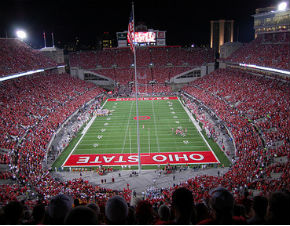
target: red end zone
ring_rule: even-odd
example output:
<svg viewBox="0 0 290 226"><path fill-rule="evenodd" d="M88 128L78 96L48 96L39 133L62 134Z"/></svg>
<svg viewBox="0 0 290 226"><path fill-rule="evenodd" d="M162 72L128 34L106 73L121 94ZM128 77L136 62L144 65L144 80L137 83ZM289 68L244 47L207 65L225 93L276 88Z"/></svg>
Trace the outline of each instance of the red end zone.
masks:
<svg viewBox="0 0 290 226"><path fill-rule="evenodd" d="M141 165L153 165L176 164L196 164L215 163L219 163L219 162L211 151L202 151L198 152L176 152L156 153L152 153L148 154L144 153L141 154ZM110 166L133 165L138 165L138 154L131 154L125 153L127 154L93 154L71 155L68 159L63 166L70 167L96 166L102 165L103 166Z"/></svg>
<svg viewBox="0 0 290 226"><path fill-rule="evenodd" d="M174 100L179 98L176 97L146 97L142 98L138 98L138 100L142 101L142 100L146 101L144 100ZM106 101L136 101L136 98L111 98Z"/></svg>

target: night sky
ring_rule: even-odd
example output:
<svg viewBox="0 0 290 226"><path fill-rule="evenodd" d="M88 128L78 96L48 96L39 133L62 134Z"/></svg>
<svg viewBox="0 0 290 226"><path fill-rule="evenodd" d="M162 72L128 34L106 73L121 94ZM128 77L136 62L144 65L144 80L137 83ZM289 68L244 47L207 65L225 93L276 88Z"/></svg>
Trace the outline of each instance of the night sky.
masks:
<svg viewBox="0 0 290 226"><path fill-rule="evenodd" d="M90 43L94 41L105 32L110 32L108 33L115 37L115 32L127 30L128 22L130 14L132 1L124 0L115 1L105 0L38 0L1 0L0 5L0 37L15 37L14 32L16 28L24 28L28 33L29 37L27 42L36 48L43 47L43 33L45 30L47 38L47 46L51 46L51 32L53 32L56 42L66 43L74 40L77 36L82 43ZM194 0L146 0L135 0L135 15L136 23L143 22L150 28L167 31L167 45L179 45L183 46L192 44L199 45L205 45L209 44L210 34L210 20L221 19L231 19L235 20L235 41L248 42L254 38L253 19L251 16L255 13L255 9L276 5L278 4L279 0L204 0L200 1Z"/></svg>

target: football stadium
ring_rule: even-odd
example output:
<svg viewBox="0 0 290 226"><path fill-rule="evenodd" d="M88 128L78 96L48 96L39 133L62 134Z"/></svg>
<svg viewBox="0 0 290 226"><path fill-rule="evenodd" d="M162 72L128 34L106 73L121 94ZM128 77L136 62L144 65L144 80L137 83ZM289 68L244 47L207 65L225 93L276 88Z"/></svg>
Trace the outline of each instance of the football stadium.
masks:
<svg viewBox="0 0 290 226"><path fill-rule="evenodd" d="M59 48L52 33L52 47L47 47L48 34L43 33L44 47L37 50L25 41L26 33L20 29L15 37L0 37L0 44L0 204L0 223L5 224L256 224L290 224L289 212L290 193L290 6L288 1L279 4L256 9L253 18L254 39L246 43L235 41L233 20L212 20L207 22L210 27L210 44L200 47L194 46L166 45L171 33L164 30L149 29L143 24L136 24L134 2L128 6L131 12L126 31L115 30L116 43L112 46L104 39L101 49Z"/></svg>

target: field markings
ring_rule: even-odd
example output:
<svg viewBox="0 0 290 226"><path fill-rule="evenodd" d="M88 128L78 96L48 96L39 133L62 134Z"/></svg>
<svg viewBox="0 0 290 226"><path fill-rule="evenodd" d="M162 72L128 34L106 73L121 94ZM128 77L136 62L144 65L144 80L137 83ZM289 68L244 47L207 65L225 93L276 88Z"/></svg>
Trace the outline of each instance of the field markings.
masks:
<svg viewBox="0 0 290 226"><path fill-rule="evenodd" d="M201 149L205 150L207 147L211 150L217 161L219 161L215 154L205 139L202 133L197 129L188 130L192 132L191 135L195 135L202 136L203 140L198 137L174 137L174 141L170 139L168 141L168 133L172 134L171 127L167 124L170 122L162 123L161 121L157 123L157 117L159 118L158 114L156 115L156 110L163 109L168 111L168 116L166 113L166 118L170 120L177 126L186 122L188 123L188 119L184 119L180 116L184 114L184 111L180 111L181 108L174 109L171 105L164 108L158 105L157 109L153 108L156 102L152 101L148 103L148 108L153 114L153 120L154 126L152 125L152 121L147 125L148 129L148 134L140 135L145 141L144 148L149 149L149 155L154 148L158 153L162 153L167 150L171 148L173 152L181 152L185 151L180 149L188 150L192 146L194 152ZM117 122L112 123L113 119L124 118L124 122L126 119L116 112L111 120L105 119L101 121L97 121L92 125L89 128L81 137L67 158L64 162L62 166L69 160L70 156L74 153L76 148L78 147L77 152L86 150L90 151L94 149L89 149L89 145L90 146L96 145L96 142L100 141L93 133L90 129L98 129L98 132L103 129L102 134L105 130L109 130L122 127L122 133L124 130L125 138L123 133L123 139L115 137L115 139L109 139L111 138L103 135L102 139L106 138L106 140L110 141L114 141L118 140L119 146L117 147L109 147L115 142L111 142L106 145L102 144L102 152L113 153L120 153L120 148L123 142L122 153L131 153L136 151L136 148L132 147L136 145L135 139L137 135L131 132L135 130L130 128L130 121L134 102L132 100L127 124L126 126L126 122L121 123ZM150 134L149 127L154 128L155 127L156 143L154 142L154 138L150 141ZM187 109L181 103L180 99L178 99L183 108L188 115L190 119L194 124L189 114ZM129 148L126 144L128 135L129 137ZM140 153L143 155L148 155L148 153ZM89 144L84 144L85 139L88 143ZM157 133L159 128L161 133ZM178 113L173 115L171 112ZM178 120L180 124L176 124ZM106 104L107 100L102 107ZM105 122L106 126L103 126ZM116 136L120 134L116 133ZM86 135L84 139L83 137ZM90 140L94 138L94 140ZM111 133L108 134L112 135ZM170 145L175 144L177 145ZM127 110L128 113L128 107Z"/></svg>
<svg viewBox="0 0 290 226"><path fill-rule="evenodd" d="M154 122L155 129L156 139L158 150L159 153L160 151L158 136L156 124L155 114L153 100L150 102L152 103L152 107Z"/></svg>
<svg viewBox="0 0 290 226"><path fill-rule="evenodd" d="M201 128L199 126L195 121L192 115L186 107L185 109L185 107L180 100L180 98L178 98L179 101L181 105L184 109L185 111L188 115L191 120L201 136L208 147L215 157L219 163L220 163L219 159L217 157L211 147L206 140L201 132Z"/></svg>
<svg viewBox="0 0 290 226"><path fill-rule="evenodd" d="M134 101L132 101L131 104L130 111L128 119L127 124L125 135L125 136L122 149L122 154L123 152L125 147L127 135L129 126L129 124L131 117L132 108Z"/></svg>
<svg viewBox="0 0 290 226"><path fill-rule="evenodd" d="M165 133L159 133L159 138L168 138L168 136L170 133L169 131ZM201 140L200 139L192 137L187 136L183 137L179 136L181 137L177 137L177 134L175 138L177 139L181 138L179 139L185 139L183 138L187 137L187 139L197 140ZM94 141L96 137L96 135L92 136L87 135L88 138L95 138L93 139L88 139L86 138L83 140ZM123 139L122 137L118 136L119 137L115 137L111 140L122 139ZM147 135L145 132L142 136L141 134L140 137L147 137ZM136 135L132 135L131 133L131 138L134 137L138 136ZM114 135L118 135L121 133L116 133ZM198 135L197 133L193 135ZM113 134L112 132L111 135L113 135Z"/></svg>
<svg viewBox="0 0 290 226"><path fill-rule="evenodd" d="M184 152L184 150L180 150L175 148L176 147L170 146L162 146L161 150L162 149L166 149L167 150L174 149L179 152ZM118 150L121 148L117 147L103 147L103 149L114 150L114 149ZM195 145L195 149L196 147L198 152L201 148L207 148L203 145L201 146ZM131 151L131 152L130 151L130 147L126 148L123 149L125 150L129 150L129 154L130 153L138 153L137 149L136 152L132 152L132 148ZM77 150L93 150L90 148L80 148ZM187 145L186 149L191 148L190 150L192 150L192 147L188 146ZM149 153L143 153L145 152L141 153L142 154L146 155ZM88 154L86 153L80 153L83 155ZM118 152L116 152L116 154L121 154ZM172 144L175 142L171 142ZM169 144L171 143L167 143L165 144Z"/></svg>
<svg viewBox="0 0 290 226"><path fill-rule="evenodd" d="M64 162L63 161L62 167L64 167L64 165L67 161L78 146L81 141L88 131L91 125L92 125L96 118L96 114L95 116L93 116L91 120L90 120L88 124L83 131L82 134L81 138L79 139L77 143L72 150ZM104 104L101 107L102 110L103 106L107 103L107 99Z"/></svg>

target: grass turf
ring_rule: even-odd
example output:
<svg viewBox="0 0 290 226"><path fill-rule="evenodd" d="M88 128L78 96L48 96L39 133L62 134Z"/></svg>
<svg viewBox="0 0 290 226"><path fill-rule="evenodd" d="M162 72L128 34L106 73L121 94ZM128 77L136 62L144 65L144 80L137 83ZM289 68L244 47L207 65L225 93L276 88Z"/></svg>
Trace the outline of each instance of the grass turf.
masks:
<svg viewBox="0 0 290 226"><path fill-rule="evenodd" d="M208 147L202 138L184 110L179 100L147 100L145 101L138 101L139 116L150 116L149 120L139 120L140 142L140 149L141 153L181 152L210 151ZM120 153L137 153L137 122L134 118L136 115L136 101L110 101L105 104L104 108L114 111L111 115L104 117L97 117L92 124L72 154L97 154ZM80 133L71 143L59 158L52 166L57 167L61 166L80 138L82 138ZM220 150L217 144L206 138L210 144L218 158L224 165L228 165L229 161ZM174 134L177 127L188 130L185 137Z"/></svg>

